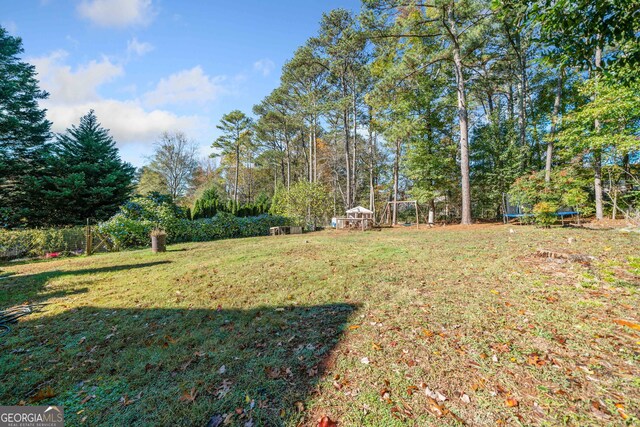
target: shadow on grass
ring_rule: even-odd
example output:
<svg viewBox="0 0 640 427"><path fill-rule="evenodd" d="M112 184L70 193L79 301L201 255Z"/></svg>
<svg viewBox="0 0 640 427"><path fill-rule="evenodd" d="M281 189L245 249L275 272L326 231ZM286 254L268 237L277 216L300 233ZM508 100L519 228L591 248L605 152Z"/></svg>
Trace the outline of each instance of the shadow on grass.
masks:
<svg viewBox="0 0 640 427"><path fill-rule="evenodd" d="M126 271L134 269L147 268L172 262L165 260L135 264L127 264L104 267L93 268L74 270L56 270L33 274L25 275L15 275L11 273L4 273L0 275L0 309L27 302L45 302L47 298L57 297L61 297L82 292L82 290L72 289L47 293L42 293L49 280L69 275L77 276ZM85 287L84 292L88 291Z"/></svg>
<svg viewBox="0 0 640 427"><path fill-rule="evenodd" d="M111 309L84 307L53 316L19 322L11 336L7 337L0 355L0 373L4 379L0 385L0 404L32 403L49 393L55 396L40 400L40 404L59 404L65 406L65 417L69 425L79 425L84 418L87 425L206 425L212 416L229 417L230 425L242 425L251 420L254 426L294 425L305 420L305 409L318 381L331 363L331 354L357 306L337 303L317 306L261 307L247 310L167 309Z"/></svg>

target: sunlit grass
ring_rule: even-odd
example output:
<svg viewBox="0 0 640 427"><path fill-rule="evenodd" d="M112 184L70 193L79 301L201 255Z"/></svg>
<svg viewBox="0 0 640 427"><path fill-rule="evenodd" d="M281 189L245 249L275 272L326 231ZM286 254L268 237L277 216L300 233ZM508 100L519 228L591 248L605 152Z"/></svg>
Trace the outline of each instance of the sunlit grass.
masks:
<svg viewBox="0 0 640 427"><path fill-rule="evenodd" d="M45 310L24 319L4 341L0 358L0 404L41 402L64 404L69 424L146 425L205 425L213 415L225 416L232 425L282 425L313 424L325 414L345 425L458 424L561 424L592 425L638 423L640 333L612 322L615 318L638 322L638 237L616 232L518 227L479 226L441 228L430 230L400 229L361 233L328 232L272 238L256 238L171 246L168 253L155 255L145 250L0 267L0 308L29 301L50 303ZM536 248L592 255L598 259L589 265L535 257ZM426 390L437 397L431 402Z"/></svg>

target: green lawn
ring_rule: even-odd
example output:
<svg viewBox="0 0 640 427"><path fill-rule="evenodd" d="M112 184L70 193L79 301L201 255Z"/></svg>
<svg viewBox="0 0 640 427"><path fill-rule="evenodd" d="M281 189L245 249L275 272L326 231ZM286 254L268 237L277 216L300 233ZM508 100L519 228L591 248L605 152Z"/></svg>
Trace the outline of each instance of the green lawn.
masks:
<svg viewBox="0 0 640 427"><path fill-rule="evenodd" d="M0 344L0 404L64 404L67 425L206 425L212 416L221 415L229 425L314 425L324 415L344 426L443 425L631 425L640 423L640 331L634 328L640 321L640 237L614 231L498 226L473 226L419 230L407 228L366 233L329 231L295 236L267 237L175 245L159 256L143 250L41 262L0 265L0 309L29 301L49 303L43 311L24 318ZM596 256L596 260L586 263L535 257L537 248Z"/></svg>

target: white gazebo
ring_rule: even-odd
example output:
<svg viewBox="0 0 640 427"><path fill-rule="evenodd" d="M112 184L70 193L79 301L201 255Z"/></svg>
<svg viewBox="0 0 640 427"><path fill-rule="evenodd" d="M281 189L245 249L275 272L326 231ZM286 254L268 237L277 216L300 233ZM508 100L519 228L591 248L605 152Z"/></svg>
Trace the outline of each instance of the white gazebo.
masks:
<svg viewBox="0 0 640 427"><path fill-rule="evenodd" d="M374 223L373 211L372 211L361 206L357 206L357 207L347 210L345 217L334 218L336 229L360 229L364 230L373 227Z"/></svg>

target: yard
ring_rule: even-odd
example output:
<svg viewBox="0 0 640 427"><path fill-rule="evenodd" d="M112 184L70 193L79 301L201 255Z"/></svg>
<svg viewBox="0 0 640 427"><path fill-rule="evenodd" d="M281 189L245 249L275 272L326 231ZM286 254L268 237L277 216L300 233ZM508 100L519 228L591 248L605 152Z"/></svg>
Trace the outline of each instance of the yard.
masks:
<svg viewBox="0 0 640 427"><path fill-rule="evenodd" d="M428 230L405 228L365 233L328 231L303 235L253 238L175 245L157 256L145 250L0 266L0 310L26 302L46 302L45 309L22 319L0 342L0 404L62 404L68 425L207 425L312 425L326 415L341 426L446 425L627 425L640 423L640 244L638 235L602 230L477 225L444 227ZM596 257L554 258L536 256L537 249Z"/></svg>

